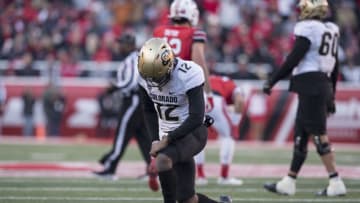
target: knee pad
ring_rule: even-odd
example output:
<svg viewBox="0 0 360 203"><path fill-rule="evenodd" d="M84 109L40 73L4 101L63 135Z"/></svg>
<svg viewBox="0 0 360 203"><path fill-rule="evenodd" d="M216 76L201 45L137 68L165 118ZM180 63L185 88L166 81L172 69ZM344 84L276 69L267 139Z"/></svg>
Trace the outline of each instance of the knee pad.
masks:
<svg viewBox="0 0 360 203"><path fill-rule="evenodd" d="M163 154L158 154L156 158L156 165L159 172L168 170L172 168L172 161L167 155Z"/></svg>
<svg viewBox="0 0 360 203"><path fill-rule="evenodd" d="M317 144L316 143L317 153L321 156L328 154L331 152L331 146L330 144L326 142L327 143L321 143Z"/></svg>
<svg viewBox="0 0 360 203"><path fill-rule="evenodd" d="M317 153L321 156L325 155L331 152L331 145L327 142L321 142L321 140L319 135L315 135L314 138L314 143L316 147L317 151Z"/></svg>
<svg viewBox="0 0 360 203"><path fill-rule="evenodd" d="M305 156L307 155L308 141L308 136L302 134L298 132L299 133L295 133L294 144L294 154L296 154L300 156Z"/></svg>

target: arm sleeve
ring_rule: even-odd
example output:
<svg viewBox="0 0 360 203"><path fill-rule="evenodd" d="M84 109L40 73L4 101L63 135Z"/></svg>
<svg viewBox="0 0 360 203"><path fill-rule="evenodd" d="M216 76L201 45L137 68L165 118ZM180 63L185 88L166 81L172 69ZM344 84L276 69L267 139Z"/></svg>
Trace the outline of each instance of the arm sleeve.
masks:
<svg viewBox="0 0 360 203"><path fill-rule="evenodd" d="M272 86L278 81L282 79L291 73L292 71L299 63L303 58L309 49L311 44L310 40L308 38L300 36L297 36L295 42L294 46L291 52L287 57L285 61L279 70L277 71L271 76L269 81L271 86Z"/></svg>
<svg viewBox="0 0 360 203"><path fill-rule="evenodd" d="M152 140L152 141L159 140L159 129L157 113L155 109L152 101L143 87L140 86L139 90L141 99L143 106L142 104L144 114L145 124L150 136Z"/></svg>
<svg viewBox="0 0 360 203"><path fill-rule="evenodd" d="M170 143L183 137L189 134L195 129L201 125L202 125L204 117L205 109L204 99L203 92L203 85L200 86L196 87L195 87L187 91L187 95L189 100L189 115L181 125L173 131L169 132L169 141Z"/></svg>

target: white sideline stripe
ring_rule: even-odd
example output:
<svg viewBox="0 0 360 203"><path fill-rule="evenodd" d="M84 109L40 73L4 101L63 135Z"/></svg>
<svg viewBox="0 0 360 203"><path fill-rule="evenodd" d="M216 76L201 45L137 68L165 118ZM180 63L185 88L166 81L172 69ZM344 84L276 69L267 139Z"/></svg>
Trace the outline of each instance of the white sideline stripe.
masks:
<svg viewBox="0 0 360 203"><path fill-rule="evenodd" d="M113 191L120 192L148 192L150 188L146 187L130 188L108 187L104 188L94 187L50 187L52 188L46 187L33 187L29 188L17 187L1 187L1 191L25 191L29 192L42 191L74 191L78 192L81 191L102 192L106 191L109 192ZM195 188L199 191L210 193L228 192L232 192L236 191L239 192L256 193L261 192L266 190L259 187L253 188L246 187L248 188L244 188L233 186L227 186L226 188L222 187L223 188L205 189L199 188L200 187ZM315 192L321 189L322 188L311 188L307 187L306 189L301 189L297 188L297 192ZM356 189L347 188L348 193L349 192L360 192L360 188Z"/></svg>
<svg viewBox="0 0 360 203"><path fill-rule="evenodd" d="M160 201L163 199L161 198L147 197L141 198L127 197L109 198L87 197L61 197L27 196L22 197L12 196L3 196L5 197L0 197L0 200L53 200L76 201ZM327 199L311 198L303 198L296 199L294 198L290 199L286 199L264 198L233 198L233 201L258 202L275 202L273 201L280 202L360 202L360 199L349 199L343 198L331 199L325 198Z"/></svg>

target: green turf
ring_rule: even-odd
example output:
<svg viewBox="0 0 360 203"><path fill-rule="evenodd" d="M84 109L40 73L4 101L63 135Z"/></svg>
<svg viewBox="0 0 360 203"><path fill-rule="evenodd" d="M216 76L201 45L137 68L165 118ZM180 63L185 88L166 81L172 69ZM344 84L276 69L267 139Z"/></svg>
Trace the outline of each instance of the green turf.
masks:
<svg viewBox="0 0 360 203"><path fill-rule="evenodd" d="M93 178L52 178L48 177L40 178L6 177L0 177L0 203L56 203L60 202L64 203L81 203L85 202L96 203L125 202L140 203L161 202L161 193L154 193L149 190L144 182L132 179L122 179L110 182ZM239 187L230 187L218 186L212 178L209 186L203 187L198 187L196 191L205 193L214 198L222 194L228 194L232 196L235 202L263 202L268 203L289 202L293 203L312 202L360 202L360 181L347 179L345 181L349 192L347 196L340 198L323 198L315 197L313 193L327 185L327 179L306 179L300 177L297 182L297 194L291 197L281 196L266 192L262 187L265 182L279 180L272 178L273 179L258 178L244 179L244 185ZM0 162L9 161L44 161L48 162L67 161L67 162L76 161L95 162L105 152L110 148L110 145L98 144L100 145L70 144L63 145L57 144L8 144L0 143ZM264 149L245 147L236 149L235 158L234 162L244 164L288 164L291 156L291 149ZM349 150L345 148L340 150L336 153L337 165L360 166L360 150ZM124 161L140 160L141 158L137 145L131 145L126 153L124 157ZM207 161L210 162L218 163L218 149L207 149ZM307 163L320 165L321 163L315 152L311 150Z"/></svg>
<svg viewBox="0 0 360 203"><path fill-rule="evenodd" d="M73 144L61 145L55 145L33 144L29 145L23 144L0 144L0 161L10 161L14 160L23 161L49 161L53 162L60 161L79 161L94 162L101 157L101 155L109 150L110 146L102 144L98 145ZM237 148L234 157L234 163L251 164L288 164L291 158L292 153L291 149L266 149L254 148L254 149L246 147L247 148ZM360 165L360 150L355 151L343 149L336 152L336 162L340 165ZM123 159L124 161L135 160L140 160L142 159L137 145L131 145L128 149ZM206 150L206 156L207 162L218 162L218 158L219 150L217 149L211 148ZM306 163L309 164L320 164L320 159L314 150L310 150Z"/></svg>
<svg viewBox="0 0 360 203"><path fill-rule="evenodd" d="M72 203L89 202L93 203L122 202L142 203L143 202L161 202L161 194L152 192L147 188L146 183L138 180L128 179L123 179L116 181L107 181L95 179L51 178L0 178L0 203L31 203L35 202L48 203L67 202ZM350 192L345 197L327 198L323 197L319 198L314 196L314 192L320 189L326 184L326 180L320 179L299 179L297 186L297 194L294 196L279 196L265 191L262 187L263 183L268 181L272 181L275 179L244 179L244 185L236 187L226 186L219 187L215 182L212 178L208 186L197 187L197 191L204 193L213 198L218 198L219 195L226 194L231 195L235 202L268 202L272 203L279 202L342 202L360 202L360 182L353 180L345 180Z"/></svg>

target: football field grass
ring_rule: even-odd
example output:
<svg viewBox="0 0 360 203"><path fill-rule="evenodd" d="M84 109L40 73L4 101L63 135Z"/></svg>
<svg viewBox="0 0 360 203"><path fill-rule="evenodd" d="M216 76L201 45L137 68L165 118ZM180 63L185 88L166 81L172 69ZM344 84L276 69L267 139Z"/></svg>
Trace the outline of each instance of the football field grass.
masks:
<svg viewBox="0 0 360 203"><path fill-rule="evenodd" d="M64 162L70 164L86 163L92 168L101 155L109 149L111 143L90 143L81 141L59 142L37 142L32 140L6 141L0 138L0 203L57 203L61 202L72 203L88 202L93 203L123 202L140 203L162 203L161 193L149 191L146 182L139 180L134 177L120 177L115 181L106 181L91 176L89 170L81 170L71 176L60 176L70 171L57 171L57 176L49 175L42 169L32 168L29 174L26 168L11 168L1 167L9 163L53 163ZM212 176L207 186L196 186L197 192L202 192L216 199L222 194L231 195L234 202L267 202L271 203L282 202L360 202L360 147L352 144L351 147L335 145L337 164L341 166L348 167L353 175L349 178L343 173L345 183L348 189L348 194L344 197L329 198L325 197L317 197L313 194L328 184L327 175L322 173L323 176L306 177L300 176L297 181L297 192L295 196L280 196L267 192L262 188L265 182L278 180L283 174L274 174L270 171L267 177L261 176L257 177L257 172L266 165L283 166L287 168L291 155L291 146L275 147L270 145L239 143L236 149L234 161L234 165L242 166L250 164L256 166L252 171L252 176L245 176L235 170L232 174L244 180L244 184L240 186L219 186L216 182L216 177ZM137 144L131 144L124 157L123 161L119 167L118 171L127 170L127 163L142 163ZM218 164L218 150L216 143L212 143L206 152L207 164ZM312 148L305 165L322 166L319 159ZM136 174L143 174L143 167L139 167Z"/></svg>
<svg viewBox="0 0 360 203"><path fill-rule="evenodd" d="M149 191L145 182L133 179L123 179L115 181L107 181L90 178L16 178L8 178L2 177L0 180L0 202L5 203L19 203L32 202L55 203L65 202L69 203L92 202L94 203L127 202L135 203L150 202L156 203L161 202L161 194ZM360 202L360 185L359 181L351 180L345 180L349 191L348 195L344 197L329 198L323 197L319 198L314 196L314 192L323 187L327 182L321 179L299 179L297 186L297 194L294 196L279 196L265 191L261 188L264 182L276 179L252 178L244 178L244 185L235 187L233 186L218 186L212 178L210 184L206 186L197 187L197 191L204 193L214 198L222 194L227 194L232 196L234 202L265 202L269 203L284 202L296 202L300 203L305 202Z"/></svg>

